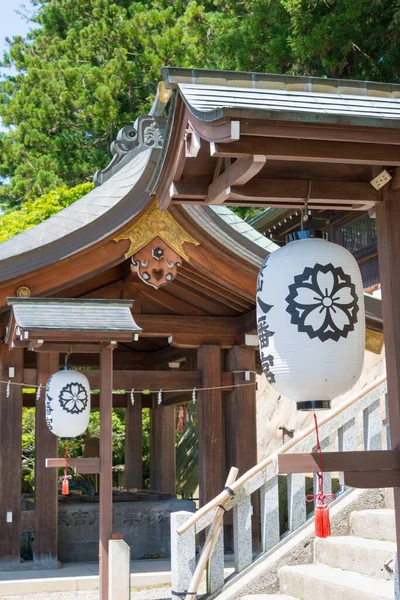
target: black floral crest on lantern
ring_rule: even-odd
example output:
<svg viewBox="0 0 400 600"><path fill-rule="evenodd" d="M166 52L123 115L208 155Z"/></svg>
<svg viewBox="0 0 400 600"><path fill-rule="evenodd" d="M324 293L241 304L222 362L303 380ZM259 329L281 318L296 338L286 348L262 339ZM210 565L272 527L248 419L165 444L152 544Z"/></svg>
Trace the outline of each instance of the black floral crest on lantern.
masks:
<svg viewBox="0 0 400 600"><path fill-rule="evenodd" d="M349 332L354 330L354 326L357 322L357 314L359 310L357 295L350 276L345 274L341 267L335 267L331 264L324 265L316 264L313 268L306 267L302 274L294 277L294 283L288 286L290 292L286 299L288 306L286 310L291 316L291 323L297 325L299 331L307 333L311 339L318 338L323 342L329 340L339 341L341 337L346 338Z"/></svg>
<svg viewBox="0 0 400 600"><path fill-rule="evenodd" d="M70 383L63 387L60 392L59 397L59 401L62 408L67 412L71 414L79 414L83 412L86 408L88 403L88 397L86 388L81 384L76 382L74 383Z"/></svg>

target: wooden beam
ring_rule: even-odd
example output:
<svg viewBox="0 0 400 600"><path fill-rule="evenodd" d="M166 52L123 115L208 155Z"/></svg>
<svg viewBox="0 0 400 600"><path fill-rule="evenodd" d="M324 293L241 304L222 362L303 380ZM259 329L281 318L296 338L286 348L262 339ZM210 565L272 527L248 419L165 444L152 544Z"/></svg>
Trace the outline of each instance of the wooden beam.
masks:
<svg viewBox="0 0 400 600"><path fill-rule="evenodd" d="M206 391L199 392L200 397L199 402L199 473L200 505L203 506L223 489L225 480L224 449L224 431L223 416L222 393L219 388ZM198 367L202 374L202 380L201 387L214 387L221 386L221 348L217 345L203 345L198 352Z"/></svg>
<svg viewBox="0 0 400 600"><path fill-rule="evenodd" d="M22 387L11 384L8 398L6 385L0 384L0 483L1 487L0 498L0 564L3 570L8 568L15 569L20 562L21 503L21 447L22 425ZM23 349L10 351L5 343L0 342L0 379L7 382L10 378L9 367L15 368L15 375L12 379L13 382L23 382Z"/></svg>
<svg viewBox="0 0 400 600"><path fill-rule="evenodd" d="M339 124L341 125L315 124L309 122L303 123L288 121L278 121L255 119L246 119L241 122L241 136L257 136L279 138L314 140L344 142L356 142L374 144L391 144L400 145L400 140L396 129L388 128L367 127ZM215 139L213 141L219 141Z"/></svg>
<svg viewBox="0 0 400 600"><path fill-rule="evenodd" d="M262 179L254 179L243 187L231 187L227 194L227 201L255 201L267 204L282 203L303 203L307 197L310 182L306 180ZM311 183L309 204L346 204L349 210L354 204L371 205L380 202L380 195L369 183L341 181L325 181L313 180Z"/></svg>
<svg viewBox="0 0 400 600"><path fill-rule="evenodd" d="M242 186L252 179L265 165L266 161L266 157L262 155L253 155L252 157L239 159L233 163L214 181L208 186L208 194L205 200L206 204L222 204L226 199L232 186Z"/></svg>
<svg viewBox="0 0 400 600"><path fill-rule="evenodd" d="M233 334L237 332L237 322L234 317L193 316L169 315L151 314L149 315L139 314L134 316L137 323L142 329L141 337L167 337L171 335L190 332L194 334L201 333L213 333L214 335L221 334Z"/></svg>
<svg viewBox="0 0 400 600"><path fill-rule="evenodd" d="M375 471L362 472L364 471L346 472L344 474L344 482L345 486L363 489L380 488L400 488L400 470L388 471L377 470Z"/></svg>
<svg viewBox="0 0 400 600"><path fill-rule="evenodd" d="M137 371L133 370L119 370L113 372L113 380L114 390L129 390L134 389L138 391L148 389L192 389L201 385L201 375L200 371L172 371L161 370L157 371L147 370L139 370ZM97 369L84 370L85 375L88 379L92 389L99 389L101 386L101 372ZM225 371L222 375L223 384L227 386L232 386L233 379L232 374ZM188 353L185 349L173 349L179 351L177 356ZM24 399L32 395L32 405L34 405L35 394L25 394ZM124 407L127 405L124 397L118 405ZM33 375L37 372L33 369L29 370ZM114 394L115 402L117 399L118 394ZM168 356L175 356L171 354Z"/></svg>
<svg viewBox="0 0 400 600"><path fill-rule="evenodd" d="M246 136L235 142L225 143L210 143L210 152L212 157L227 157L246 158L256 154L265 155L268 160L317 162L322 163L331 163L400 166L400 147L396 145L335 142L328 141L267 138L252 136Z"/></svg>
<svg viewBox="0 0 400 600"><path fill-rule="evenodd" d="M224 349L230 348L236 344L238 339L237 335L232 335L224 334L224 335L208 333L204 334L191 334L187 333L185 334L178 334L170 336L168 340L171 346L178 348L199 348L204 345L210 345L219 344Z"/></svg>
<svg viewBox="0 0 400 600"><path fill-rule="evenodd" d="M100 344L82 344L74 343L68 344L62 343L51 342L47 343L43 343L43 344L33 348L27 348L39 353L42 352L53 352L63 354L67 354L71 353L76 354L99 354L101 349Z"/></svg>
<svg viewBox="0 0 400 600"><path fill-rule="evenodd" d="M400 191L400 168L397 168L393 170L392 175L392 179L389 184L392 191Z"/></svg>
<svg viewBox="0 0 400 600"><path fill-rule="evenodd" d="M116 332L86 331L48 330L39 329L24 329L24 331L28 331L29 337L26 341L27 345L32 340L42 339L46 342L59 342L64 343L69 342L86 343L113 341L115 340ZM132 342L134 334L129 332L118 332L118 340L122 342Z"/></svg>
<svg viewBox="0 0 400 600"><path fill-rule="evenodd" d="M231 119L224 117L216 121L210 122L203 121L190 114L189 123L193 129L199 134L201 138L207 141L217 141L224 143L240 139L240 131L241 125L240 121Z"/></svg>
<svg viewBox="0 0 400 600"><path fill-rule="evenodd" d="M99 556L100 600L108 600L109 594L108 584L109 580L108 547L112 534L112 401L113 379L113 348L107 345L103 345L101 350L100 359L101 380L100 393L100 453L101 469L99 503L100 512L99 519Z"/></svg>
<svg viewBox="0 0 400 600"><path fill-rule="evenodd" d="M143 489L142 446L142 439L143 435L142 428L142 395L137 393L134 397L134 405L131 404L130 394L126 394L125 429L125 469L124 473L125 479L124 486L129 489L134 488Z"/></svg>
<svg viewBox="0 0 400 600"><path fill-rule="evenodd" d="M379 470L400 470L400 452L397 450L389 450L387 451L373 451L363 452L359 451L345 452L324 452L321 463L321 453L297 453L278 454L277 458L278 462L278 474L295 473L313 473L321 472L323 463L323 470L327 472L373 471Z"/></svg>
<svg viewBox="0 0 400 600"><path fill-rule="evenodd" d="M67 461L68 467L74 467L78 473L93 474L100 473L100 458L68 458ZM46 458L46 468L57 468L65 466L66 458Z"/></svg>
<svg viewBox="0 0 400 600"><path fill-rule="evenodd" d="M36 403L35 418L35 509L36 513L35 530L34 561L39 564L56 566L58 551L58 475L57 470L46 469L46 458L57 455L58 445L58 439L49 429L46 422L45 402L42 394L41 402ZM38 353L37 358L37 368L36 385L46 385L49 377L59 369L59 356L55 353Z"/></svg>
<svg viewBox="0 0 400 600"><path fill-rule="evenodd" d="M398 263L400 254L400 192L391 191L387 185L382 190L383 202L377 206L376 221L380 277L382 289L382 306L385 341L385 349L388 393L387 391L391 446L393 450L400 450L400 313L400 284ZM396 518L396 533L398 542L398 559L400 568L400 486L394 488L394 502Z"/></svg>

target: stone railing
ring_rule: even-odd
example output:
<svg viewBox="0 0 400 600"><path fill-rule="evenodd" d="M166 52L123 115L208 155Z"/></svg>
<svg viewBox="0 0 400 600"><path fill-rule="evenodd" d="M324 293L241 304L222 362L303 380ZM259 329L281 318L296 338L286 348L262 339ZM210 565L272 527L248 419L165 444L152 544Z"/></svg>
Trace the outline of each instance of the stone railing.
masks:
<svg viewBox="0 0 400 600"><path fill-rule="evenodd" d="M286 506L282 507L279 489L279 479L275 472L275 454L264 460L239 478L231 487L235 494L226 505L226 511L232 510L234 570L237 575L250 566L255 559L272 550L285 536L301 527L313 513L307 514L306 493L313 491L306 488L306 476L302 474L292 474L287 476ZM382 417L386 392L386 377L380 377L375 382L319 420L319 430L322 449L326 451L379 450L387 444ZM194 514L184 511L171 513L171 547L172 599L184 599L189 588L196 565L196 536L212 523L219 504L227 499L228 491L224 491ZM224 565L224 534L222 526L207 568L207 594L215 594L225 584ZM280 448L279 453L310 452L315 450L315 429L311 426ZM252 524L254 497L259 498L261 518L259 536L261 543L261 555L255 547L254 541L257 537ZM332 476L327 473L324 479L324 491L329 494L332 490ZM287 531L282 533L282 512L287 513ZM338 501L345 488L341 485L337 493ZM315 475L312 488L316 489Z"/></svg>

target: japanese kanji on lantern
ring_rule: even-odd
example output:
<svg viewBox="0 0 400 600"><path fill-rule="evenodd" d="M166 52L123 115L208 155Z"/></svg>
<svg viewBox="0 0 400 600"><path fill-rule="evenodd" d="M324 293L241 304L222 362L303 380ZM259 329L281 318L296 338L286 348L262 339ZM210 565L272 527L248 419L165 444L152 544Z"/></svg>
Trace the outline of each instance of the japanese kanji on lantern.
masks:
<svg viewBox="0 0 400 600"><path fill-rule="evenodd" d="M65 439L74 438L84 433L89 425L90 411L90 386L88 380L81 372L73 370L66 369L53 374L47 382L46 391L46 421L50 431L59 437Z"/></svg>
<svg viewBox="0 0 400 600"><path fill-rule="evenodd" d="M357 262L345 248L327 241L314 231L302 231L291 235L292 240L283 247L269 255L260 270L257 293L257 317L261 360L264 372L271 385L281 394L295 401L299 410L313 410L330 408L332 399L348 391L358 380L363 367L365 335L365 320L362 279Z"/></svg>

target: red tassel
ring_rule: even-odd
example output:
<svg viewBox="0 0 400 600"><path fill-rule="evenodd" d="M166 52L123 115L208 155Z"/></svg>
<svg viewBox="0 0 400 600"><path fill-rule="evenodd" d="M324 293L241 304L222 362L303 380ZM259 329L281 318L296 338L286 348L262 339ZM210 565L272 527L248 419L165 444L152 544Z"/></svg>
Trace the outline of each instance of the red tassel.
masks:
<svg viewBox="0 0 400 600"><path fill-rule="evenodd" d="M63 478L62 481L62 495L69 495L69 481L67 478Z"/></svg>
<svg viewBox="0 0 400 600"><path fill-rule="evenodd" d="M315 507L314 517L315 519L315 533L316 537L325 538L331 535L330 525L330 520L329 509L328 505L324 504L317 504Z"/></svg>

